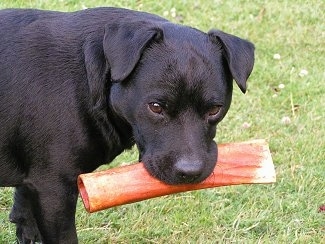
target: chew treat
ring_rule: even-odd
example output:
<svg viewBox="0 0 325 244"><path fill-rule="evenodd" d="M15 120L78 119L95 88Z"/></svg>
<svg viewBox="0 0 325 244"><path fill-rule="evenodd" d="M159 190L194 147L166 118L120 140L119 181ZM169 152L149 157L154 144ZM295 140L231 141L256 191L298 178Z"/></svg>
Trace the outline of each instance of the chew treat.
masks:
<svg viewBox="0 0 325 244"><path fill-rule="evenodd" d="M262 140L254 140L243 142L222 144L218 145L218 159L217 164L213 172L207 179L200 183L192 184L169 185L160 181L149 174L144 167L143 163L139 163L87 174L81 174L78 178L78 187L85 207L88 212L93 212L116 206L170 194L182 192L230 185L263 183L272 183L276 181L275 171L267 141Z"/></svg>

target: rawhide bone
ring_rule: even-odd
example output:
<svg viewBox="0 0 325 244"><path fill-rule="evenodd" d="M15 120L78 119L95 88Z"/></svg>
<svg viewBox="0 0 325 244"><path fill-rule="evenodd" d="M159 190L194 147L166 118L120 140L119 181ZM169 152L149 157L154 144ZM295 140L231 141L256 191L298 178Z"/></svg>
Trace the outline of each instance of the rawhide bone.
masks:
<svg viewBox="0 0 325 244"><path fill-rule="evenodd" d="M139 201L170 194L182 192L230 185L264 183L272 183L276 181L275 171L270 151L267 142L262 139L243 142L222 144L218 145L218 159L217 164L213 172L207 179L200 183L194 184L168 185L153 177L147 172L142 163L138 163L102 171L79 175L78 180L78 185L79 191L86 209L90 213L116 206Z"/></svg>

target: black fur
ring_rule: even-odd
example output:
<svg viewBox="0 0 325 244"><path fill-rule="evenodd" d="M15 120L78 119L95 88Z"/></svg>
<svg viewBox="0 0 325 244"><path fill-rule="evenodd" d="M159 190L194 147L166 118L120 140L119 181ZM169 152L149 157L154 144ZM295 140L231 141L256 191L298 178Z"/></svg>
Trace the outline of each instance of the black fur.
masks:
<svg viewBox="0 0 325 244"><path fill-rule="evenodd" d="M75 209L78 193L75 180L79 174L93 171L100 165L111 161L124 150L130 148L134 143L138 146L140 157L149 173L168 184L193 183L202 181L211 173L217 158L217 148L213 139L216 133L216 124L222 120L230 106L232 93L232 78L236 81L242 91L246 92L246 81L252 70L254 61L254 46L249 42L217 30L212 30L207 34L189 27L173 24L157 16L146 13L112 8L99 8L70 13L64 13L47 11L8 9L0 12L0 186L16 186L15 201L9 219L17 225L17 237L21 243L40 241L47 243L77 243L75 225Z"/></svg>

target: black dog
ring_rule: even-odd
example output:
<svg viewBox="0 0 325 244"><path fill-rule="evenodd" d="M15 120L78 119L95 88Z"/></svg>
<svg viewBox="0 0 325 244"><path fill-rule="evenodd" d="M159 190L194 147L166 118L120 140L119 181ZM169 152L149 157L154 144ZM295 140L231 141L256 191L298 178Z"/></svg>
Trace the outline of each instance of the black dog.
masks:
<svg viewBox="0 0 325 244"><path fill-rule="evenodd" d="M207 34L189 27L173 24L162 18L147 13L111 8L99 8L70 13L33 10L0 10L0 186L16 186L15 201L9 219L17 225L17 237L21 243L40 241L47 243L76 243L75 212L78 193L75 179L79 174L95 170L99 165L109 162L124 150L129 148L135 143L139 149L140 157L149 173L168 184L193 183L202 181L210 174L215 165L218 150L213 139L216 133L216 125L222 120L230 106L232 94L232 79L236 81L242 91L246 92L246 82L252 70L254 61L254 46L249 42L217 30L212 30Z"/></svg>

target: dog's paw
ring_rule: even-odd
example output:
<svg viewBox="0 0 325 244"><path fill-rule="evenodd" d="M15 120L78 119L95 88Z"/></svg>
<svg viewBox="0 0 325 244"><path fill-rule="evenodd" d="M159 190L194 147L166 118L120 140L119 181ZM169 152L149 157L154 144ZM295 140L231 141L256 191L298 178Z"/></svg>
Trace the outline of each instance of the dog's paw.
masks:
<svg viewBox="0 0 325 244"><path fill-rule="evenodd" d="M17 240L19 244L28 244L37 243L41 243L40 233L39 232L36 226L32 226L22 225L16 224L16 234Z"/></svg>
<svg viewBox="0 0 325 244"><path fill-rule="evenodd" d="M17 243L22 244L26 244L41 243L41 236L34 218L30 218L26 219L21 216L15 216L12 211L10 215L9 219L12 223L16 224L16 231Z"/></svg>

